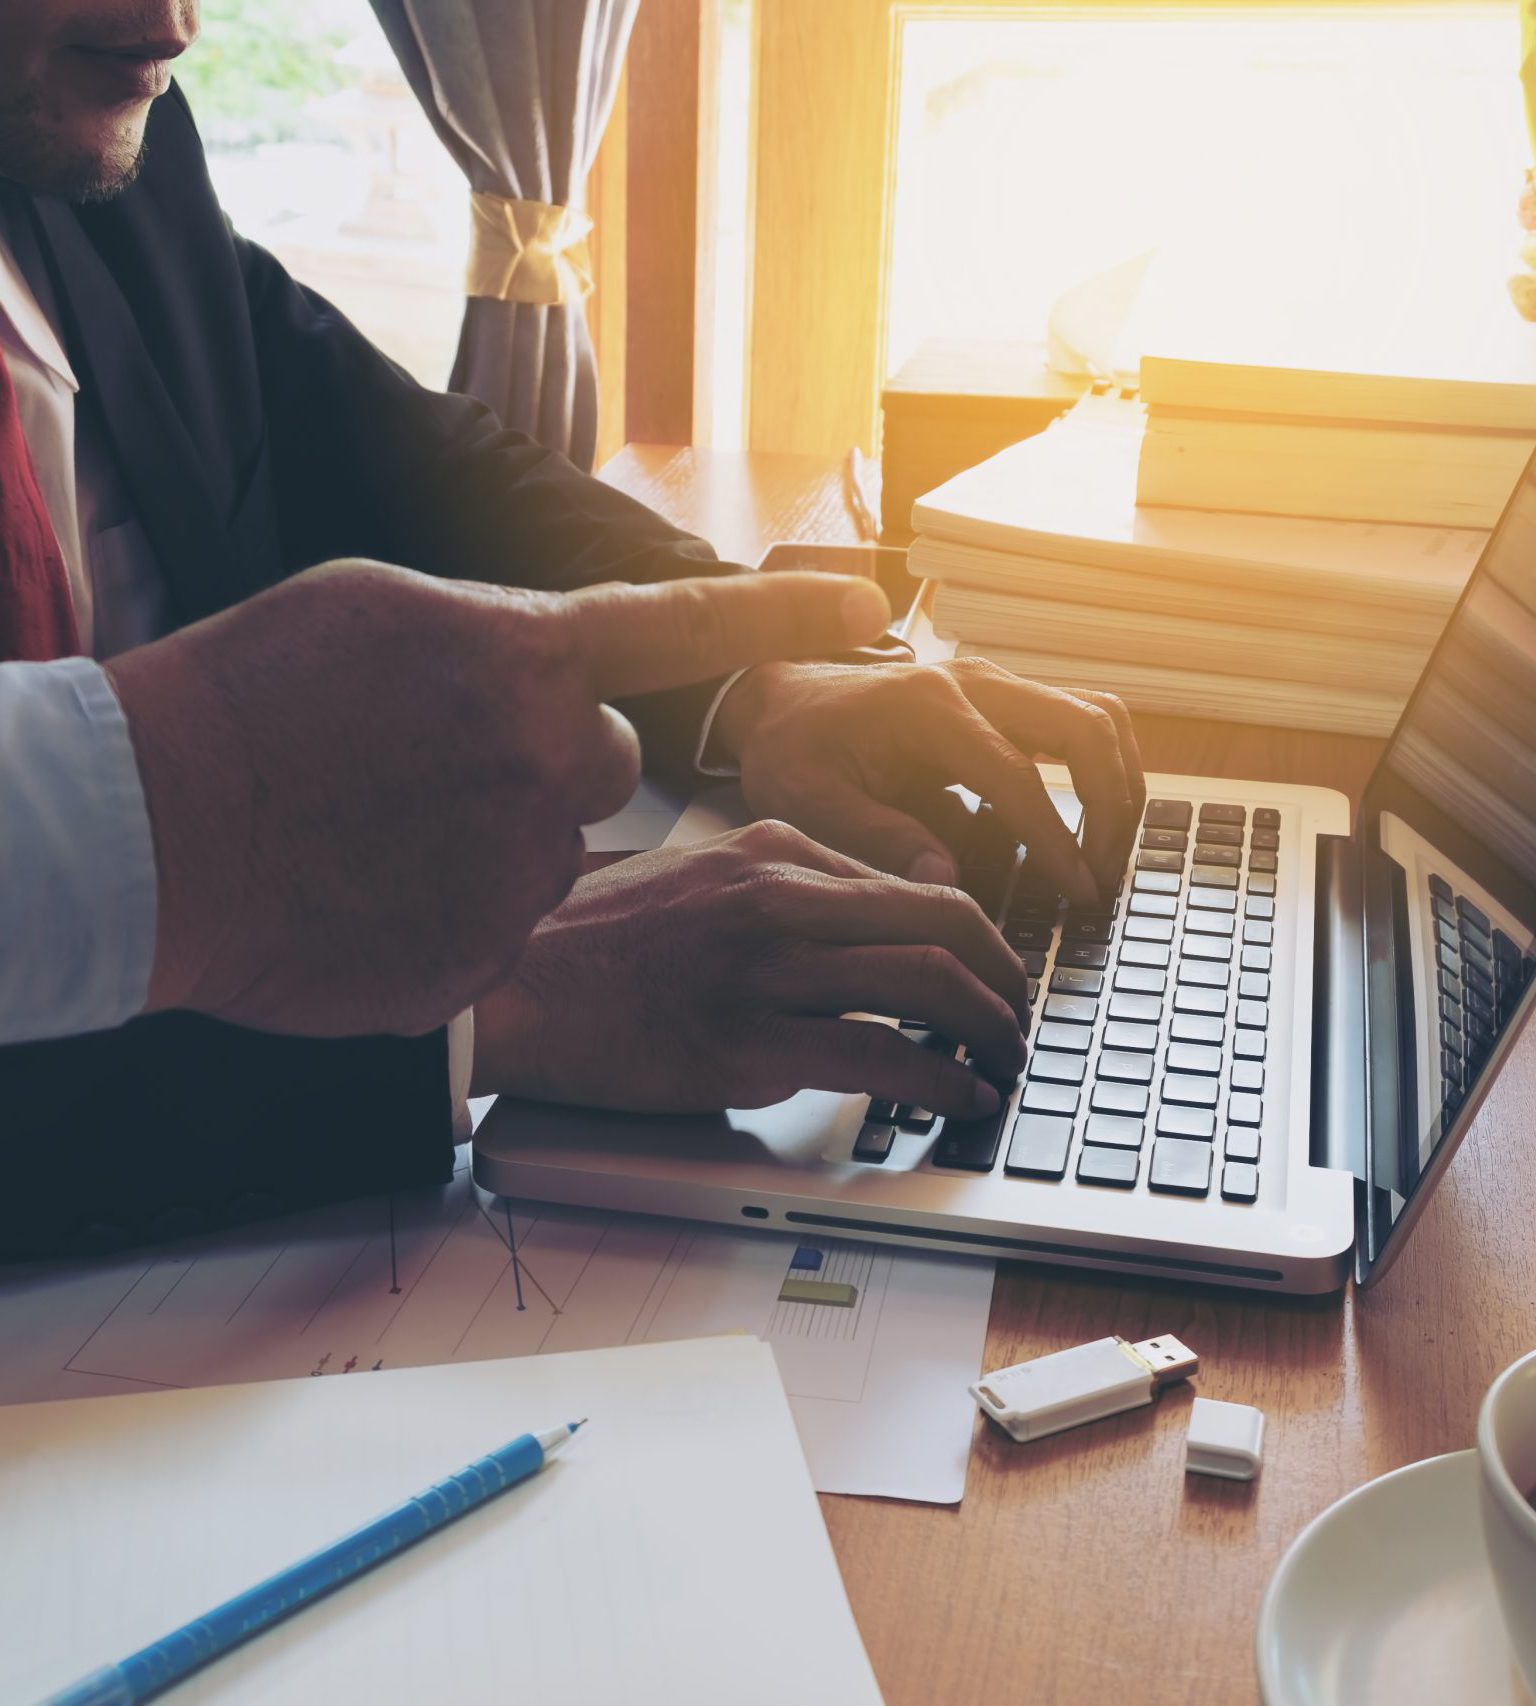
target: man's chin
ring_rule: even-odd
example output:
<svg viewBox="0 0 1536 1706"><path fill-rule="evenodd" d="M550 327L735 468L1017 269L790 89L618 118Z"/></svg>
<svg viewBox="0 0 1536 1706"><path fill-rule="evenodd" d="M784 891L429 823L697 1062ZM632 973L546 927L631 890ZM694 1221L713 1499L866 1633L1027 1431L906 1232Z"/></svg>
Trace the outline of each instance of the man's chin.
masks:
<svg viewBox="0 0 1536 1706"><path fill-rule="evenodd" d="M105 137L85 143L46 131L27 115L0 113L0 174L35 194L51 195L79 205L112 199L130 186L140 172L145 154L143 124L124 127Z"/></svg>

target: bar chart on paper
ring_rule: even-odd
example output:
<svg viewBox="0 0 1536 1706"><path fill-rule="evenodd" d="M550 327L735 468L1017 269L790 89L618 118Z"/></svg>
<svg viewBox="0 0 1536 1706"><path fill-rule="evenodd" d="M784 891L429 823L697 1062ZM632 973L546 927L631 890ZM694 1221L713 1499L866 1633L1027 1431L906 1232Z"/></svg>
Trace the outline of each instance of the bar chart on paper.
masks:
<svg viewBox="0 0 1536 1706"><path fill-rule="evenodd" d="M993 1265L829 1239L798 1239L646 1217L504 1202L477 1189L465 1164L445 1187L353 1203L85 1267L26 1270L0 1283L0 1402L301 1376L360 1375L376 1369L577 1350L742 1331L772 1343L819 1484L829 1490L894 1491L946 1501L960 1496L971 1412L953 1400L979 1368ZM949 1417L940 1437L961 1438L959 1456L942 1450L916 1465L887 1413L896 1397L921 1405L924 1392ZM891 1427L891 1455L879 1451L879 1426ZM881 1487L851 1485L869 1476Z"/></svg>

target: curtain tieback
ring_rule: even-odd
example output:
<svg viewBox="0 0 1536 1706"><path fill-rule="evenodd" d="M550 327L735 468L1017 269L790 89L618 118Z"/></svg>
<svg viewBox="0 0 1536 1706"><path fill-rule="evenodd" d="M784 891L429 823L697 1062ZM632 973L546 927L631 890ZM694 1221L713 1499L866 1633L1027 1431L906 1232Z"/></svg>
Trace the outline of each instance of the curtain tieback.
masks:
<svg viewBox="0 0 1536 1706"><path fill-rule="evenodd" d="M507 197L487 192L471 193L472 233L465 291L469 296L545 306L562 305L585 297L594 288L587 237L593 226L587 214L568 207Z"/></svg>

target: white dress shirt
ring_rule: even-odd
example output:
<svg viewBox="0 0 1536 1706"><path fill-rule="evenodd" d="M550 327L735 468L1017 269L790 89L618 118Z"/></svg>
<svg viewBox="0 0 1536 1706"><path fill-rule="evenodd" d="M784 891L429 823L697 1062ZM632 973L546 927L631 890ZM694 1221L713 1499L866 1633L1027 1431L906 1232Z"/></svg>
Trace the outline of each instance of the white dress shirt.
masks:
<svg viewBox="0 0 1536 1706"><path fill-rule="evenodd" d="M108 449L76 403L79 385L58 334L59 317L28 222L0 198L0 345L16 394L22 428L68 576L83 657L47 663L0 664L0 1045L120 1026L144 1008L153 961L157 907L156 873L150 824L125 717L99 660L152 641L167 631L167 589L160 569ZM472 1017L466 1013L449 1028L449 1066L457 1135L468 1135L467 1097L473 1054Z"/></svg>

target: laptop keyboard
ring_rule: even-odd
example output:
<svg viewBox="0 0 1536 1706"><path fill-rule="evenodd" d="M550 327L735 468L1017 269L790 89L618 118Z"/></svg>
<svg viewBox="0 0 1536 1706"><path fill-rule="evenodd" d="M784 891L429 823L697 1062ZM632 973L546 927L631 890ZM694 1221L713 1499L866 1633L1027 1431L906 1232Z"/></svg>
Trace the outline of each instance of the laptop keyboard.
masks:
<svg viewBox="0 0 1536 1706"><path fill-rule="evenodd" d="M1443 1113L1447 1119L1456 1110L1484 1064L1501 1030L1510 1020L1536 964L1469 899L1456 893L1444 878L1431 874L1427 880L1433 918L1440 1038Z"/></svg>
<svg viewBox="0 0 1536 1706"><path fill-rule="evenodd" d="M1258 1198L1281 820L1276 809L1160 798L1147 803L1134 861L1112 905L1099 910L1065 908L1012 849L997 846L983 833L961 881L995 919L1028 971L1033 1023L1021 1096L987 1119L938 1121L924 1112L872 1101L852 1153L855 1160L880 1165L891 1155L897 1130L938 1130L928 1158L934 1166L1046 1181L1074 1178L1082 1184L1248 1203ZM953 1048L920 1025L903 1022L903 1030L927 1046Z"/></svg>

